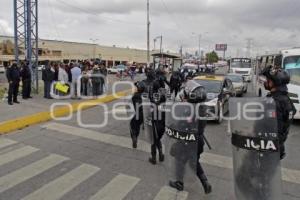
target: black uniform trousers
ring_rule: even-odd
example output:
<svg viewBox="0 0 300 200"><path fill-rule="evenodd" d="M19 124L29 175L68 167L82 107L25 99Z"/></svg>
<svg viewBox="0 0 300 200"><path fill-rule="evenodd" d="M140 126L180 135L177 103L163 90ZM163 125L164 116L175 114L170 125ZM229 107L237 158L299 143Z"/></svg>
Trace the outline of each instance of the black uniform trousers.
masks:
<svg viewBox="0 0 300 200"><path fill-rule="evenodd" d="M22 97L25 98L29 98L31 93L31 79L24 79L26 80L22 80Z"/></svg>
<svg viewBox="0 0 300 200"><path fill-rule="evenodd" d="M9 83L8 98L8 103L12 103L12 101L16 102L17 100L17 98L19 90L19 81L14 81L11 83Z"/></svg>

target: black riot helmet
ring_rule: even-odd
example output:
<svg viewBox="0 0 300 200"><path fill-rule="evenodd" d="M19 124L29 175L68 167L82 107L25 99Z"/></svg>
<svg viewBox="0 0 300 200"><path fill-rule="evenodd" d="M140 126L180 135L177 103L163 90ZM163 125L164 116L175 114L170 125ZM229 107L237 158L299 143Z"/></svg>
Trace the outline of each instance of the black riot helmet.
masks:
<svg viewBox="0 0 300 200"><path fill-rule="evenodd" d="M143 81L139 81L134 84L136 86L137 90L137 92L142 93L145 91L146 86L144 82Z"/></svg>
<svg viewBox="0 0 300 200"><path fill-rule="evenodd" d="M205 101L207 96L206 93L206 91L204 87L193 80L189 80L186 84L186 87L184 89L184 98L188 101L186 102L193 103L200 103Z"/></svg>
<svg viewBox="0 0 300 200"><path fill-rule="evenodd" d="M150 80L154 80L155 78L155 71L152 69L148 69L146 73L147 79Z"/></svg>
<svg viewBox="0 0 300 200"><path fill-rule="evenodd" d="M289 84L290 80L290 75L285 71L283 69L271 66L269 66L265 68L261 73L263 75L268 79L272 81L276 87L284 86L288 84Z"/></svg>

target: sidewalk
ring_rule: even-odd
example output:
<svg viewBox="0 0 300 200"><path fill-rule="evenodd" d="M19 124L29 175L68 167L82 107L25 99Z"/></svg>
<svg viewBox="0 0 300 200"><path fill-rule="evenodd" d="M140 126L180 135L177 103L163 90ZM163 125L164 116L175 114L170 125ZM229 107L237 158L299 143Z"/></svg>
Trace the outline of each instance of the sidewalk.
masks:
<svg viewBox="0 0 300 200"><path fill-rule="evenodd" d="M19 96L18 100L22 103L18 104L14 104L13 106L8 105L6 100L0 102L0 109L1 113L0 118L0 134L7 133L16 130L24 128L31 125L51 120L53 116L60 117L65 116L70 114L70 112L75 112L79 109L87 109L95 106L101 103L105 103L113 101L130 94L133 91L129 91L130 88L128 84L123 85L119 85L114 89L118 92L117 97L112 95L112 84L117 81L114 76L110 76L108 80L109 86L105 96L100 97L96 99L84 99L78 100L68 99L64 100L50 99L44 99L43 94L35 95L32 99L24 100ZM55 103L64 103L68 105L57 105L51 114L51 106ZM91 105L80 105L81 101Z"/></svg>

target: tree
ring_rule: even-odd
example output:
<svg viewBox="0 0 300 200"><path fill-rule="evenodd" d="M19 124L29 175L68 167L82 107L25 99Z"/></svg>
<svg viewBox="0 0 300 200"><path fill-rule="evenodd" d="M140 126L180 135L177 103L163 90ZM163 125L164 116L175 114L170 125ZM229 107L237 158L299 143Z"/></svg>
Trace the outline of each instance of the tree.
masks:
<svg viewBox="0 0 300 200"><path fill-rule="evenodd" d="M219 58L216 52L214 51L211 52L206 54L207 62L210 63L214 63L218 62Z"/></svg>

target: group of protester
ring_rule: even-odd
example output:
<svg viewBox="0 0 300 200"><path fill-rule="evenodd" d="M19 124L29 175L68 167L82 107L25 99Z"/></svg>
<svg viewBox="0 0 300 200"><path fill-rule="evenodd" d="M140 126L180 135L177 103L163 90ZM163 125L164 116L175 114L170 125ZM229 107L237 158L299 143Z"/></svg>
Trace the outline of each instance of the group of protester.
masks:
<svg viewBox="0 0 300 200"><path fill-rule="evenodd" d="M51 62L45 66L42 70L42 79L44 82L44 98L48 99L52 99L51 94L51 89L53 89L54 94L64 96L72 93L72 98L79 98L78 89L80 84L80 88L81 96L92 96L96 97L102 95L104 92L105 85L105 81L104 77L108 74L105 66L98 61L93 62L89 61L82 61L84 62L79 62L67 64L54 62ZM22 83L22 98L25 100L33 97L31 95L32 74L27 61L22 62L20 68L17 63L13 63L11 66L7 68L6 73L7 79L9 84L8 95L8 104L13 105L14 103L19 104L18 98L19 92L20 83ZM68 89L66 93L59 92L56 88L57 82L61 85L65 85ZM79 80L80 76L82 78Z"/></svg>
<svg viewBox="0 0 300 200"><path fill-rule="evenodd" d="M104 78L107 74L106 67L99 62L91 62L85 61L87 62L69 63L71 64L56 63L52 62L42 70L42 79L44 82L44 98L51 99L51 85L55 82L53 89L58 95L65 95L71 93L73 98L77 98L80 96L77 93L80 84L80 89L81 95L86 96L92 96L96 97L102 95L104 91L105 82ZM63 84L69 88L67 92L63 93L55 90L59 89L56 86L57 83Z"/></svg>

